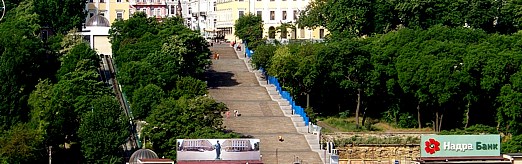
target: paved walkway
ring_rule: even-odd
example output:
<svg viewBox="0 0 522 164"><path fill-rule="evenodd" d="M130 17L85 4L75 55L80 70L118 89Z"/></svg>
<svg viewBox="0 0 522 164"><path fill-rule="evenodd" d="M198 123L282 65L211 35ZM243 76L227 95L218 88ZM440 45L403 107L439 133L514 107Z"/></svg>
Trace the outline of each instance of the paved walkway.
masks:
<svg viewBox="0 0 522 164"><path fill-rule="evenodd" d="M299 116L292 116L287 103L278 100L277 96L270 87L261 86L260 77L256 77L256 73L250 71L243 59L239 59L235 51L227 44L215 45L210 49L220 54L220 60L213 60L212 68L209 74L209 92L212 97L218 101L223 102L228 106L231 111L238 110L241 116L237 117L224 118L224 126L228 129L244 135L248 135L261 140L260 146L262 157L262 161L267 164L291 164L297 159L301 160L301 164L324 164L318 153L310 148L318 149L318 142L316 135L305 133L307 129ZM284 138L283 142L278 141L278 135Z"/></svg>

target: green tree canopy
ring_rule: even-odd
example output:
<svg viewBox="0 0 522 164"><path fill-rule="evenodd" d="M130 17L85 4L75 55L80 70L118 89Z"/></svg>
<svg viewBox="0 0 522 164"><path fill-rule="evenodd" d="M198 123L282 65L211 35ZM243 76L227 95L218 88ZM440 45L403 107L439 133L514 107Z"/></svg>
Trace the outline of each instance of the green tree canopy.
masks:
<svg viewBox="0 0 522 164"><path fill-rule="evenodd" d="M254 49L259 43L263 38L263 27L262 20L261 16L256 15L252 14L249 13L241 17L235 21L234 28L235 31L234 34L236 36L244 42L246 42L249 48Z"/></svg>
<svg viewBox="0 0 522 164"><path fill-rule="evenodd" d="M129 136L128 118L124 116L123 111L119 105L118 101L112 95L105 95L92 100L91 107L91 111L83 113L78 131L78 136L80 140L82 152L86 161L96 163L101 163L99 162L107 163L110 161L118 161L123 162L122 156L123 152L122 145L125 144L126 140Z"/></svg>
<svg viewBox="0 0 522 164"><path fill-rule="evenodd" d="M162 156L173 159L176 159L176 150L172 148L177 146L176 139L187 138L225 138L238 137L230 133L223 132L222 121L222 117L221 113L229 109L222 103L218 103L214 100L205 96L200 96L189 99L181 98L177 100L170 98L163 99L163 101L153 109L152 113L147 119L147 125L144 130L144 134L152 143L152 148Z"/></svg>

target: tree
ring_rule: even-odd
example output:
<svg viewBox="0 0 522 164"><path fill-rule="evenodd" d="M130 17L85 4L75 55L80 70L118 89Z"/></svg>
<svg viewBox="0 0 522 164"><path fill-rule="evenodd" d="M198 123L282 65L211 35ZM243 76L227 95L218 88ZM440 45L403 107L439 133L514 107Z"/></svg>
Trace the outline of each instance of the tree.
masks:
<svg viewBox="0 0 522 164"><path fill-rule="evenodd" d="M54 32L59 33L65 33L74 28L81 29L82 23L84 23L88 12L84 9L87 4L87 1L69 0L30 0L34 2L35 11L39 16L39 24L43 27L47 27L52 28Z"/></svg>
<svg viewBox="0 0 522 164"><path fill-rule="evenodd" d="M62 56L61 59L61 66L57 73L57 77L60 78L64 77L65 74L75 71L77 68L78 70L77 65L80 61L84 61L87 62L84 66L88 67L97 66L100 61L94 50L92 50L88 44L84 42L79 42L72 46L70 50L67 50L67 53ZM88 68L81 68L84 69L90 69Z"/></svg>
<svg viewBox="0 0 522 164"><path fill-rule="evenodd" d="M203 74L209 66L211 62L209 59L210 53L205 39L197 33L187 28L179 18L169 18L160 23L154 19L148 18L144 13L138 12L134 16L127 20L117 21L111 28L110 35L115 62L118 68L117 77L127 96L132 100L140 100L138 99L133 99L133 93L137 89L150 84L153 84L159 87L166 93L176 88L176 82L181 77L190 76L198 79L203 78Z"/></svg>
<svg viewBox="0 0 522 164"><path fill-rule="evenodd" d="M296 27L293 24L289 23L283 23L275 29L278 31L276 32L280 33L281 40L283 38L287 38L288 32L289 34L289 29L291 29L293 33L294 32L296 31Z"/></svg>
<svg viewBox="0 0 522 164"><path fill-rule="evenodd" d="M270 61L273 56L274 56L274 52L276 51L277 47L271 44L264 44L260 45L256 48L255 55L252 56L252 60L251 60L253 64L256 69L267 69L270 65Z"/></svg>
<svg viewBox="0 0 522 164"><path fill-rule="evenodd" d="M263 37L263 29L262 20L261 16L252 14L246 14L235 21L234 28L235 30L234 35L236 36L244 42L246 42L249 48L254 49L259 43L259 41L261 41Z"/></svg>
<svg viewBox="0 0 522 164"><path fill-rule="evenodd" d="M147 117L154 107L159 104L161 100L165 97L165 94L161 88L153 84L149 84L148 86L142 87L139 88L135 91L131 100L131 106L132 112L134 119L143 120Z"/></svg>
<svg viewBox="0 0 522 164"><path fill-rule="evenodd" d="M92 100L91 107L91 111L85 112L82 116L78 131L78 135L81 146L81 150L86 161L97 163L98 162L107 162L118 158L120 162L123 161L122 155L123 153L122 145L125 144L126 140L129 136L128 118L125 117L121 108L117 100L112 96L106 95Z"/></svg>
<svg viewBox="0 0 522 164"><path fill-rule="evenodd" d="M522 151L522 135L515 135L508 139L507 142L502 143L501 146L501 153L521 153Z"/></svg>
<svg viewBox="0 0 522 164"><path fill-rule="evenodd" d="M371 35L375 33L385 33L394 29L399 25L400 21L397 13L395 9L396 1L378 0L361 0L357 1L347 0L338 1L332 0L323 0L312 2L301 14L298 21L299 26L304 27L309 27L314 28L318 26L323 26L327 28L335 38L340 38L356 36Z"/></svg>
<svg viewBox="0 0 522 164"><path fill-rule="evenodd" d="M5 163L40 163L45 162L46 149L43 144L44 138L44 131L39 131L41 130L31 128L28 124L21 123L13 126L10 130L5 133L0 134L0 162Z"/></svg>
<svg viewBox="0 0 522 164"><path fill-rule="evenodd" d="M507 84L502 87L500 94L496 100L502 105L498 109L497 115L497 119L499 124L500 129L514 135L518 135L522 134L521 128L522 126L522 115L521 110L522 102L519 98L522 96L521 87L522 73L518 72L510 77L511 84Z"/></svg>
<svg viewBox="0 0 522 164"><path fill-rule="evenodd" d="M329 59L334 62L321 64L326 65L330 72L328 77L338 82L339 88L347 92L357 95L356 103L357 105L355 113L356 122L356 126L359 127L359 117L362 106L364 100L362 98L371 94L369 81L370 73L372 68L369 62L370 54L361 48L363 44L356 40L347 39L343 41L337 42L332 46L334 53L325 53L326 54L320 58L328 58L324 59L320 59L320 61L325 61Z"/></svg>
<svg viewBox="0 0 522 164"><path fill-rule="evenodd" d="M38 15L32 13L34 10L31 1L24 1L14 9L10 10L5 18L0 24L0 53L0 77L0 82L3 86L0 86L0 129L5 130L11 126L23 121L27 121L29 110L27 106L27 98L38 82L39 78L46 78L49 74L46 65L49 59L45 52L41 41L36 34L40 27L37 23L37 19Z"/></svg>
<svg viewBox="0 0 522 164"><path fill-rule="evenodd" d="M204 82L200 80L196 79L192 77L180 77L176 82L176 88L172 91L170 95L175 98L185 97L186 98L193 98L198 96L202 96L208 94L207 88L207 84Z"/></svg>
<svg viewBox="0 0 522 164"><path fill-rule="evenodd" d="M205 96L200 96L190 99L181 98L177 100L170 98L163 99L161 103L154 108L151 114L147 119L147 124L144 130L144 136L152 142L152 148L160 156L164 156L167 158L175 159L176 155L176 150L171 148L178 146L177 145L176 139L185 138L228 138L239 137L231 133L227 133L223 132L222 121L222 117L221 113L229 109L222 103L218 103L214 100Z"/></svg>

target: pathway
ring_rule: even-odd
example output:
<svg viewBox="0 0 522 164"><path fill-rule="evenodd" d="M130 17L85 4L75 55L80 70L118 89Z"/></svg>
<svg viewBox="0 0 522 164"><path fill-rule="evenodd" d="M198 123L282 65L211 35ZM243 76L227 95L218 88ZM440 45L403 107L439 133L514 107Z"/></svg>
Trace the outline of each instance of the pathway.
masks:
<svg viewBox="0 0 522 164"><path fill-rule="evenodd" d="M288 102L281 101L274 93L275 89L269 87L261 86L260 78L258 73L251 72L243 59L239 59L235 51L227 44L216 44L210 49L220 54L220 60L213 60L212 68L208 74L209 80L208 79L209 92L212 97L218 101L223 102L228 106L231 111L238 110L241 115L240 117L232 117L224 119L224 126L228 129L244 135L248 135L261 140L260 146L262 157L262 161L266 164L289 164L294 162L298 158L302 164L324 164L317 152L312 150L311 148L318 150L317 136L302 132L307 130L299 116L292 116L288 106ZM278 136L282 136L285 140L282 142L278 141Z"/></svg>

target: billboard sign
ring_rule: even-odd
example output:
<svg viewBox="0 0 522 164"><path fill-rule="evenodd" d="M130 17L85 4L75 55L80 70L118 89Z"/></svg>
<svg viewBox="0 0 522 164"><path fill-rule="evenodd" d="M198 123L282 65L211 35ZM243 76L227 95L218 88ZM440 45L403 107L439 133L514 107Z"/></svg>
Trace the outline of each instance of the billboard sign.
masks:
<svg viewBox="0 0 522 164"><path fill-rule="evenodd" d="M177 161L203 160L261 160L259 147L260 141L259 139L177 139Z"/></svg>
<svg viewBox="0 0 522 164"><path fill-rule="evenodd" d="M420 146L421 150L421 157L453 157L476 156L500 156L500 135L421 135L421 142Z"/></svg>

